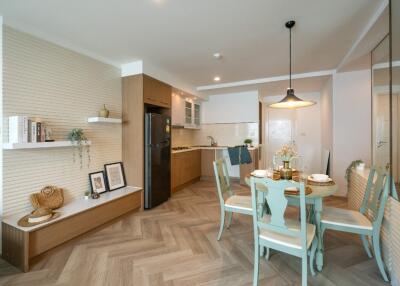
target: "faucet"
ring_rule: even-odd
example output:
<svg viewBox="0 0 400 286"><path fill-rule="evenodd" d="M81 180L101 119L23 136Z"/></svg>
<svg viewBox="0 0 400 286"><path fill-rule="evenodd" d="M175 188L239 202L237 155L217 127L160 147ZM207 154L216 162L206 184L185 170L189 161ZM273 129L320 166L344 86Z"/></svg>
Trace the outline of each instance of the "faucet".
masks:
<svg viewBox="0 0 400 286"><path fill-rule="evenodd" d="M212 136L206 136L208 137L206 138L211 140L211 146L214 147L218 145L218 144Z"/></svg>

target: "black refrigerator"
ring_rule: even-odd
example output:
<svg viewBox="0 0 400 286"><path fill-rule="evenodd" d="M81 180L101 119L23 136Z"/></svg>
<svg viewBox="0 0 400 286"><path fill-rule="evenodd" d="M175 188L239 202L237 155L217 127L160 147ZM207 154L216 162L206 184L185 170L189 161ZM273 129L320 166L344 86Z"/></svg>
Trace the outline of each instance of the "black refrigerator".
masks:
<svg viewBox="0 0 400 286"><path fill-rule="evenodd" d="M152 113L146 113L145 116L145 195L144 208L149 209L159 205L169 199L170 195L170 163L171 159L170 146L170 138L171 122L170 117L162 114Z"/></svg>

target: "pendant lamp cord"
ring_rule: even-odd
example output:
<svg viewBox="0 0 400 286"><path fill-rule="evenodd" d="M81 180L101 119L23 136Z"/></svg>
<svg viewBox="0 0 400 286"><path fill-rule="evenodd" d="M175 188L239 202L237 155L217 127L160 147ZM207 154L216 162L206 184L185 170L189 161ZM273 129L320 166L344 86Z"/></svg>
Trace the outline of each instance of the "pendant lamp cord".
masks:
<svg viewBox="0 0 400 286"><path fill-rule="evenodd" d="M292 55L291 50L292 45L291 42L291 29L293 28L290 28L289 31L290 31L289 48L289 61L290 59L289 68L289 72L290 70L289 77L289 86L290 90L292 88L291 85L291 74L292 76L291 63L292 59L291 58Z"/></svg>

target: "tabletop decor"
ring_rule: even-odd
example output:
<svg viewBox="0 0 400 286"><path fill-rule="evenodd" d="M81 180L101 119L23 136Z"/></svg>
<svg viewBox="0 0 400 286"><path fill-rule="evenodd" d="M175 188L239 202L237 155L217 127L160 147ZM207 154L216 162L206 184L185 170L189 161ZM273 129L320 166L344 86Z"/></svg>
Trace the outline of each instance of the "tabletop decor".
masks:
<svg viewBox="0 0 400 286"><path fill-rule="evenodd" d="M253 143L252 139L248 138L244 140L244 144L248 147L252 147L252 141Z"/></svg>
<svg viewBox="0 0 400 286"><path fill-rule="evenodd" d="M350 177L351 171L352 169L357 167L360 164L365 163L360 159L356 160L355 160L351 162L349 166L348 166L346 170L345 177L346 181L348 181ZM364 165L365 167L365 164Z"/></svg>
<svg viewBox="0 0 400 286"><path fill-rule="evenodd" d="M104 103L103 107L99 112L99 117L101 117L108 118L109 114L109 110L107 109L105 104Z"/></svg>
<svg viewBox="0 0 400 286"><path fill-rule="evenodd" d="M109 190L112 191L126 186L126 182L125 177L124 170L122 162L116 162L118 163L113 163L104 165L107 181Z"/></svg>
<svg viewBox="0 0 400 286"><path fill-rule="evenodd" d="M297 154L292 146L288 145L284 145L281 149L276 152L275 156L281 159L283 163L283 166L280 172L281 179L288 180L292 179L292 168L290 168L290 160L296 156Z"/></svg>
<svg viewBox="0 0 400 286"><path fill-rule="evenodd" d="M26 215L18 220L17 224L20 226L25 227L29 227L44 223L54 219L60 216L60 212L55 212L52 210L48 208L39 208Z"/></svg>
<svg viewBox="0 0 400 286"><path fill-rule="evenodd" d="M307 179L307 180L306 184L312 186L334 186L335 184L336 183L332 180L324 182L318 182L313 180Z"/></svg>
<svg viewBox="0 0 400 286"><path fill-rule="evenodd" d="M94 172L89 174L89 178L91 189L91 194L95 193L100 194L106 192L107 192L106 184L105 183L104 172L102 171L97 171L99 172Z"/></svg>
<svg viewBox="0 0 400 286"><path fill-rule="evenodd" d="M64 202L64 190L55 186L46 186L38 193L34 193L30 195L30 200L32 205L35 209L42 208L56 209L61 208Z"/></svg>

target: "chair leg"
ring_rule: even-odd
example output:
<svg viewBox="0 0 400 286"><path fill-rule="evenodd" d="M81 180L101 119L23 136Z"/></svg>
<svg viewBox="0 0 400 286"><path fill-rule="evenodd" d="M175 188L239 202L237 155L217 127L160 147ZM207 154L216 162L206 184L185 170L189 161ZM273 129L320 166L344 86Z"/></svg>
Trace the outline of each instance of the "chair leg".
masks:
<svg viewBox="0 0 400 286"><path fill-rule="evenodd" d="M307 266L308 268L307 261L307 254L305 251L305 255L302 256L302 286L307 286Z"/></svg>
<svg viewBox="0 0 400 286"><path fill-rule="evenodd" d="M259 258L260 254L259 251L260 247L257 240L256 242L255 240L255 247L254 260L254 264L253 269L254 267L253 280L253 286L257 286L258 285L259 267Z"/></svg>
<svg viewBox="0 0 400 286"><path fill-rule="evenodd" d="M366 235L360 235L364 248L369 258L372 258L372 254L370 250L369 242Z"/></svg>
<svg viewBox="0 0 400 286"><path fill-rule="evenodd" d="M314 237L314 239L312 243L310 255L310 259L309 263L310 269L312 276L315 276L316 274L314 266L315 259L315 255L317 247L318 241L316 237Z"/></svg>
<svg viewBox="0 0 400 286"><path fill-rule="evenodd" d="M374 233L372 239L373 246L375 257L378 267L385 282L389 282L389 280L388 276L386 272L384 263L382 259L380 245L380 240L379 233Z"/></svg>
<svg viewBox="0 0 400 286"><path fill-rule="evenodd" d="M227 228L229 229L231 225L232 221L233 213L232 212L228 212L228 221Z"/></svg>
<svg viewBox="0 0 400 286"><path fill-rule="evenodd" d="M260 257L263 257L265 255L266 249L266 248L262 246L258 246L260 247Z"/></svg>
<svg viewBox="0 0 400 286"><path fill-rule="evenodd" d="M270 248L266 248L266 252L265 259L268 261L270 258Z"/></svg>
<svg viewBox="0 0 400 286"><path fill-rule="evenodd" d="M217 240L219 241L221 238L222 233L224 228L225 220L225 212L222 208L221 210L220 219L220 228Z"/></svg>

